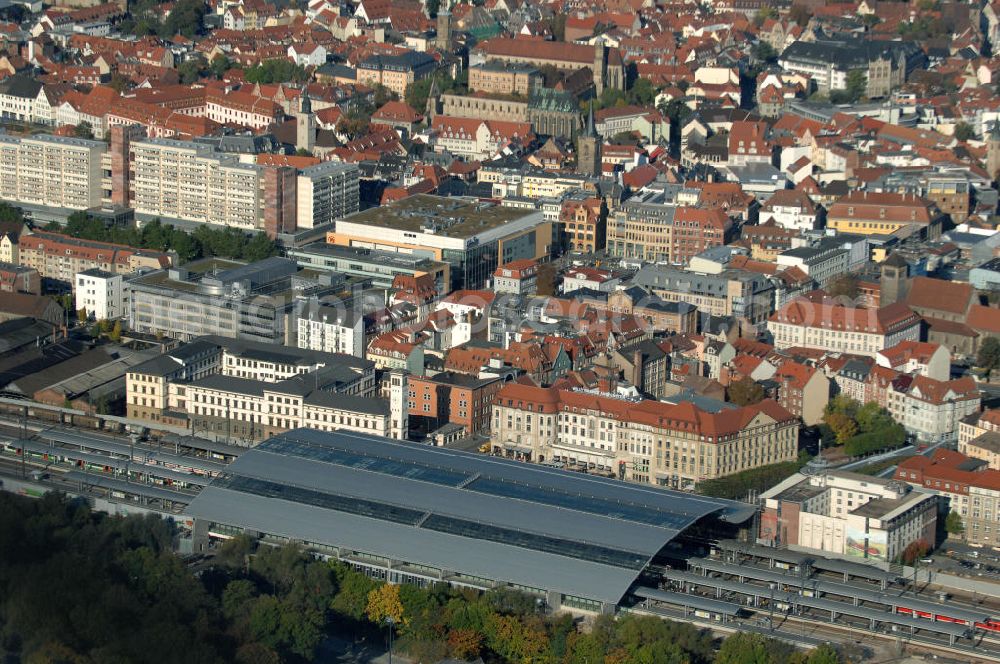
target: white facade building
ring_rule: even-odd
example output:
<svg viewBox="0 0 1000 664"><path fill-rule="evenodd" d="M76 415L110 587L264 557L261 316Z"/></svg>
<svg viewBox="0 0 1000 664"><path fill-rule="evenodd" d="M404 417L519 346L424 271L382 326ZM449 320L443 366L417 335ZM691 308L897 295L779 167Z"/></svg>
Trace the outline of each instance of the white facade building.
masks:
<svg viewBox="0 0 1000 664"><path fill-rule="evenodd" d="M366 349L364 325L364 318L359 312L330 306L321 306L302 313L297 322L297 347L326 352L342 353L364 358Z"/></svg>
<svg viewBox="0 0 1000 664"><path fill-rule="evenodd" d="M85 309L88 314L98 320L112 320L124 316L123 276L119 274L114 274L95 268L76 274L75 283L76 310Z"/></svg>

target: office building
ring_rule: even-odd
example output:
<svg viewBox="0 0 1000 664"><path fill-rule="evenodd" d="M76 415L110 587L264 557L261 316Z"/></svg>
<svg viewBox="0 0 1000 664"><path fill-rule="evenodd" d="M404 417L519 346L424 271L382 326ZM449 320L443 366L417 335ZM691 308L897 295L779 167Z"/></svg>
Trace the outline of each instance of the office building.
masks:
<svg viewBox="0 0 1000 664"><path fill-rule="evenodd" d="M772 310L774 299L774 285L763 275L742 270L724 270L716 274L710 274L657 265L645 265L638 271L632 281L634 285L647 289L665 301L688 303L702 312L717 316L731 316L743 319L755 326L763 326Z"/></svg>
<svg viewBox="0 0 1000 664"><path fill-rule="evenodd" d="M405 95L407 88L414 83L432 75L437 68L437 61L427 53L410 51L397 55L375 54L357 64L357 83L373 85L380 84L397 94L402 99Z"/></svg>
<svg viewBox="0 0 1000 664"><path fill-rule="evenodd" d="M788 46L781 54L778 61L784 71L802 74L812 79L821 93L847 90L850 72L858 71L864 74L866 83L865 96L872 98L885 97L895 88L903 84L912 71L927 60L916 42L847 39L843 40L818 39L813 41L799 40Z"/></svg>
<svg viewBox="0 0 1000 664"><path fill-rule="evenodd" d="M322 241L287 249L287 256L295 261L302 267L320 271L329 271L364 280L379 288L390 288L398 275L417 277L431 274L439 293L445 293L450 282L450 267L448 263L432 260L433 251L415 250L410 253L337 245Z"/></svg>
<svg viewBox="0 0 1000 664"><path fill-rule="evenodd" d="M482 434L489 431L491 420L491 408L496 395L503 383L499 378L491 377L481 378L460 373L446 371L430 376L408 376L408 404L411 427L429 433L446 424L461 426L466 435Z"/></svg>
<svg viewBox="0 0 1000 664"><path fill-rule="evenodd" d="M544 220L542 211L504 207L477 199L414 195L388 206L362 211L337 222L335 231L327 234L327 242L336 245L411 253L415 251L429 251L433 260L450 264L451 287L455 289L473 289L483 287L499 265L520 259L547 260L552 252L553 234L551 223Z"/></svg>
<svg viewBox="0 0 1000 664"><path fill-rule="evenodd" d="M921 319L906 305L899 303L880 308L853 307L830 301L815 301L803 298L797 298L785 304L768 319L767 327L773 338L775 347L779 349L794 347L810 348L833 352L840 352L874 357L879 351L892 347L903 341L920 341Z"/></svg>
<svg viewBox="0 0 1000 664"><path fill-rule="evenodd" d="M938 239L943 229L944 215L935 204L914 194L860 191L855 190L833 203L827 213L826 227L844 233L855 233L875 235L889 235L906 229L906 235L914 233L929 240Z"/></svg>
<svg viewBox="0 0 1000 664"><path fill-rule="evenodd" d="M320 297L338 292L343 283L335 274L299 268L293 260L274 257L250 264L213 258L191 262L182 267L143 274L127 284L127 305L130 329L144 333L161 335L186 341L200 336L209 335L293 345L296 326L294 311L298 301L314 295Z"/></svg>
<svg viewBox="0 0 1000 664"><path fill-rule="evenodd" d="M75 306L77 310L84 309L88 315L97 320L108 320L120 318L124 315L123 282L122 275L114 274L95 268L76 274L75 293Z"/></svg>
<svg viewBox="0 0 1000 664"><path fill-rule="evenodd" d="M332 404L319 392L368 399L376 396L378 388L373 364L363 359L343 355L205 335L131 369L126 377L127 415L131 419L191 428L193 422L204 430L252 440L260 439L263 431L283 425L286 416L314 421L312 416L321 403ZM351 402L355 407L381 412L381 406ZM303 411L302 399L314 393L309 411ZM293 412L290 399L295 399L299 409ZM272 398L264 397L266 389Z"/></svg>
<svg viewBox="0 0 1000 664"><path fill-rule="evenodd" d="M760 539L777 546L798 546L878 562L895 562L910 543L923 542L931 547L935 542L938 506L938 498L931 494L913 490L905 482L839 471L831 471L809 476L798 473L760 495L763 508L760 521Z"/></svg>
<svg viewBox="0 0 1000 664"><path fill-rule="evenodd" d="M491 443L494 453L526 461L563 463L575 467L613 475L629 481L674 488L690 488L701 481L729 475L760 466L793 460L797 454L799 419L771 400L749 407L724 407L712 412L688 402L675 405L656 401L619 397L607 391L557 389L510 383L501 388L494 403Z"/></svg>

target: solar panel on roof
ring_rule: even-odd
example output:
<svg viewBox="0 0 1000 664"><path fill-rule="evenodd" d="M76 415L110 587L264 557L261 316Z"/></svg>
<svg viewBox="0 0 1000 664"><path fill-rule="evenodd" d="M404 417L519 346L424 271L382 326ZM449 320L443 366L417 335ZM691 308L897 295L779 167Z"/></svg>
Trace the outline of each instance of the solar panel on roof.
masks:
<svg viewBox="0 0 1000 664"><path fill-rule="evenodd" d="M319 446L280 437L263 442L258 448L271 452L384 474L448 486L456 486L468 479L470 475L463 472L453 471L418 463L361 454L330 445Z"/></svg>

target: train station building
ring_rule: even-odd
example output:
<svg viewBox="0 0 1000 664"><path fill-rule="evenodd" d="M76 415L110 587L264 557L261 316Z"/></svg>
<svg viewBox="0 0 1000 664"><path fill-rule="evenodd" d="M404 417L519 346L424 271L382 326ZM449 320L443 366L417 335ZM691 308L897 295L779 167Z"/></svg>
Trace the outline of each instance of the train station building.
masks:
<svg viewBox="0 0 1000 664"><path fill-rule="evenodd" d="M735 532L756 510L742 503L675 492L482 455L396 442L388 438L353 432L298 429L274 437L245 452L191 502L186 513L194 519L195 551L203 550L209 542L247 533L266 543L298 542L313 552L338 559L374 577L394 582L424 585L441 582L484 590L506 586L530 593L554 608L564 607L611 613L650 564L683 532L698 529L716 533Z"/></svg>

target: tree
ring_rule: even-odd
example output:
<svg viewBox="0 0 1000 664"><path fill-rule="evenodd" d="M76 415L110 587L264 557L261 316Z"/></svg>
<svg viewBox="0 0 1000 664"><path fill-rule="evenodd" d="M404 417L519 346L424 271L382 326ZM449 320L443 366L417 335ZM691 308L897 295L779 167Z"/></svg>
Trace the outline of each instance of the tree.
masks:
<svg viewBox="0 0 1000 664"><path fill-rule="evenodd" d="M439 11L440 5L440 0L426 0L425 7L427 14L431 18L436 18Z"/></svg>
<svg viewBox="0 0 1000 664"><path fill-rule="evenodd" d="M834 412L824 417L824 421L833 431L839 444L844 444L858 432L858 428L856 422L848 416L842 413Z"/></svg>
<svg viewBox="0 0 1000 664"><path fill-rule="evenodd" d="M480 632L470 629L452 629L448 635L448 647L451 656L457 659L465 661L472 660L480 656L483 645L483 636Z"/></svg>
<svg viewBox="0 0 1000 664"><path fill-rule="evenodd" d="M129 79L117 71L112 73L108 85L118 93L121 94L128 90L131 84Z"/></svg>
<svg viewBox="0 0 1000 664"><path fill-rule="evenodd" d="M400 588L398 584L384 583L373 589L369 593L365 612L369 620L377 625L381 625L390 619L397 625L403 625L403 607L400 597Z"/></svg>
<svg viewBox="0 0 1000 664"><path fill-rule="evenodd" d="M964 142L973 139L975 136L975 132L972 126L965 122L958 122L954 131L954 137L959 141Z"/></svg>
<svg viewBox="0 0 1000 664"><path fill-rule="evenodd" d="M856 410L855 418L861 432L872 432L886 429L895 423L887 410L882 407L876 402L868 402Z"/></svg>
<svg viewBox="0 0 1000 664"><path fill-rule="evenodd" d="M861 69L853 69L847 74L846 81L846 89L847 101L851 102L855 102L861 99L865 96L867 89L867 75L865 71Z"/></svg>
<svg viewBox="0 0 1000 664"><path fill-rule="evenodd" d="M656 94L656 89L650 80L645 78L637 78L628 93L627 97L630 104L642 106L647 106L652 105L655 100Z"/></svg>
<svg viewBox="0 0 1000 664"><path fill-rule="evenodd" d="M87 121L83 121L74 127L73 132L74 136L79 138L90 139L94 139L93 129L92 125Z"/></svg>
<svg viewBox="0 0 1000 664"><path fill-rule="evenodd" d="M729 385L728 392L729 401L740 406L752 405L758 403L764 399L766 395L764 388L758 383L748 376L733 382Z"/></svg>
<svg viewBox="0 0 1000 664"><path fill-rule="evenodd" d="M841 664L842 658L836 649L828 643L824 643L810 652L806 660L806 664Z"/></svg>
<svg viewBox="0 0 1000 664"><path fill-rule="evenodd" d="M81 307L77 312L78 321L81 323L86 323L89 317L86 308Z"/></svg>
<svg viewBox="0 0 1000 664"><path fill-rule="evenodd" d="M116 320L113 327L109 333L108 338L114 343L120 343L123 333L122 324L120 320Z"/></svg>
<svg viewBox="0 0 1000 664"><path fill-rule="evenodd" d="M945 531L950 535L959 535L963 533L965 528L961 515L955 511L951 511L947 516L945 522Z"/></svg>
<svg viewBox="0 0 1000 664"><path fill-rule="evenodd" d="M992 371L1000 368L1000 339L993 337L987 337L981 344L977 354L977 365L989 371Z"/></svg>
<svg viewBox="0 0 1000 664"><path fill-rule="evenodd" d="M771 44L762 40L755 44L751 52L755 60L764 63L768 63L777 62L778 54Z"/></svg>
<svg viewBox="0 0 1000 664"><path fill-rule="evenodd" d="M179 34L190 38L202 32L204 16L206 12L206 6L203 0L179 0L174 6L159 32L163 38L169 38Z"/></svg>
<svg viewBox="0 0 1000 664"><path fill-rule="evenodd" d="M913 565L916 561L925 557L930 550L930 546L924 539L919 539L908 544L900 555L901 562L906 565Z"/></svg>
<svg viewBox="0 0 1000 664"><path fill-rule="evenodd" d="M226 72L233 67L233 63L227 56L220 54L213 59L210 65L210 71L216 78L221 80Z"/></svg>
<svg viewBox="0 0 1000 664"><path fill-rule="evenodd" d="M772 660L769 650L769 640L759 634L747 632L737 632L726 638L723 642L714 661L717 664L771 664Z"/></svg>
<svg viewBox="0 0 1000 664"><path fill-rule="evenodd" d="M196 82L205 72L207 68L203 59L199 58L192 58L180 64L177 69L182 84L190 84Z"/></svg>
<svg viewBox="0 0 1000 664"><path fill-rule="evenodd" d="M269 59L245 70L244 78L249 83L258 83L265 84L295 82L302 83L308 79L308 74L304 68L287 59Z"/></svg>

